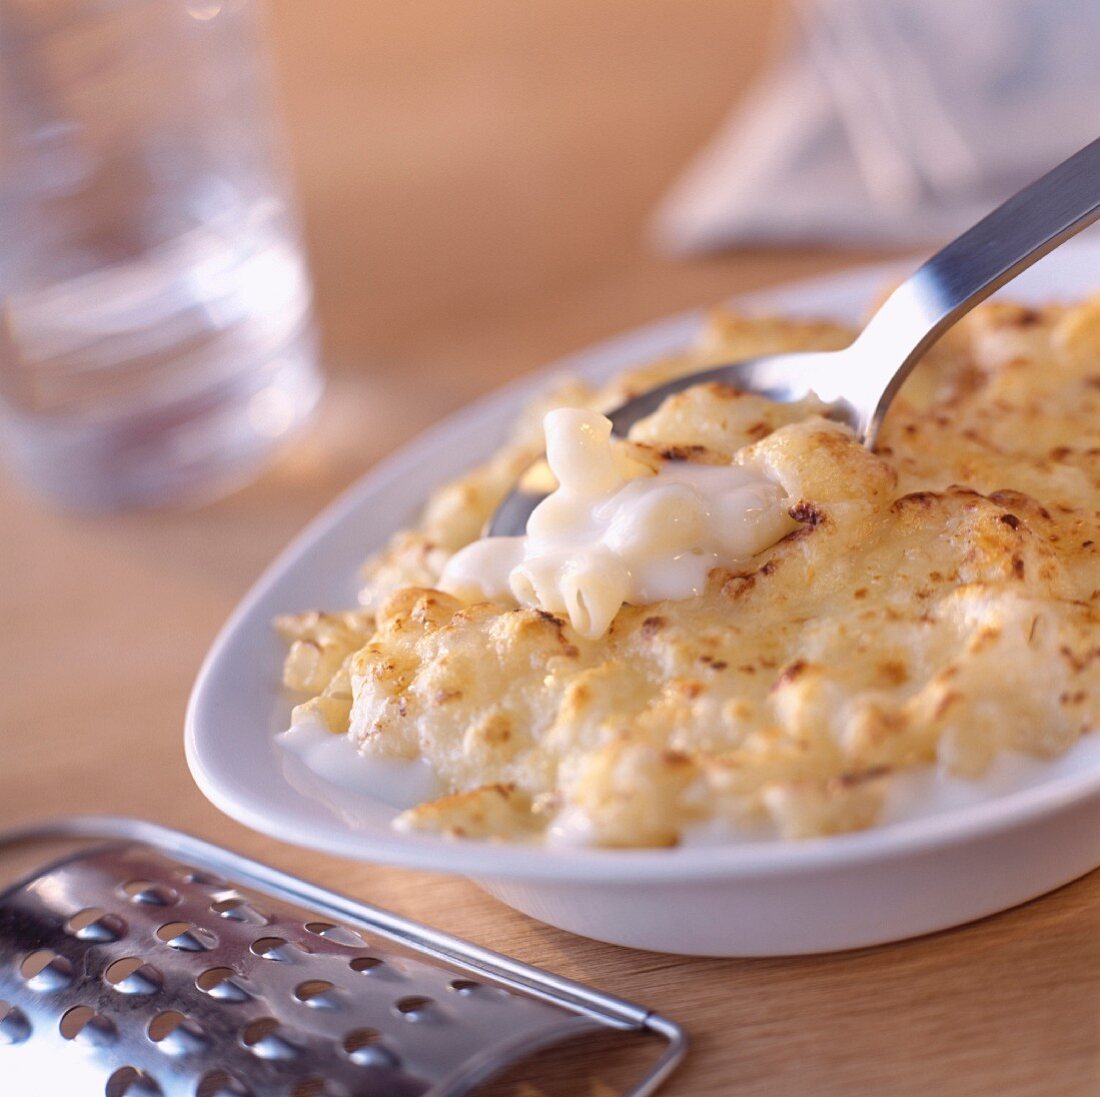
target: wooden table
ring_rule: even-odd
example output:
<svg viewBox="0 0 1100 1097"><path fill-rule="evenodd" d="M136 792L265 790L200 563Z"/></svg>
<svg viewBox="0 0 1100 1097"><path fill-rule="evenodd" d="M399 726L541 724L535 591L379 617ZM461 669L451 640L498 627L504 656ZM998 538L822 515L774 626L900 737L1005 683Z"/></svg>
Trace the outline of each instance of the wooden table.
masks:
<svg viewBox="0 0 1100 1097"><path fill-rule="evenodd" d="M314 266L332 390L319 428L249 489L206 509L85 518L56 514L0 483L0 826L58 811L130 812L196 832L453 932L657 1008L687 1026L693 1049L668 1094L807 1094L1081 1096L1100 1092L1100 873L1016 910L952 932L889 947L807 959L705 961L633 952L580 940L512 913L463 880L344 862L278 844L229 822L200 797L183 764L181 725L188 689L214 632L263 565L337 491L418 430L499 382L604 335L678 309L859 259L822 252L747 252L704 261L670 263L645 250L644 218L663 189L764 64L785 26L780 4L721 0L561 0L539 5L500 0L318 0L277 0L272 24L280 84ZM579 1067L567 1093L600 1095L607 1064L593 1053ZM509 1085L507 1093L532 1097L544 1089Z"/></svg>

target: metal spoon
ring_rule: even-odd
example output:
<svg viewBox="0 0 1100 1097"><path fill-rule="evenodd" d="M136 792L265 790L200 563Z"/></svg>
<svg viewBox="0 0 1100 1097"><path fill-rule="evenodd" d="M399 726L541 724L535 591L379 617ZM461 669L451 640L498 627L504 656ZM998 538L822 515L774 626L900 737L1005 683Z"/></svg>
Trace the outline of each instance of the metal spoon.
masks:
<svg viewBox="0 0 1100 1097"><path fill-rule="evenodd" d="M1016 194L930 258L890 294L851 345L840 351L780 354L746 360L679 377L630 400L608 414L617 435L624 436L635 422L653 413L668 396L699 383L719 382L781 402L796 401L812 393L831 406L830 414L848 423L867 447L873 445L889 405L920 356L954 322L1004 284L1100 216L1100 138ZM516 488L501 504L486 527L489 536L523 534L530 513L543 496Z"/></svg>

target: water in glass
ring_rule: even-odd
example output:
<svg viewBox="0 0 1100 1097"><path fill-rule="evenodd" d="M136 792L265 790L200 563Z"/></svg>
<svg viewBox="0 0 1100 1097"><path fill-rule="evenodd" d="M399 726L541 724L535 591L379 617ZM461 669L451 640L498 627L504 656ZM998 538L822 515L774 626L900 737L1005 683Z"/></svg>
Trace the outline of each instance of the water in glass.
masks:
<svg viewBox="0 0 1100 1097"><path fill-rule="evenodd" d="M286 187L252 0L3 0L0 11L0 433L10 460L25 479L62 504L89 509L155 503L215 494L243 480L310 414L321 392L310 313L310 288Z"/></svg>

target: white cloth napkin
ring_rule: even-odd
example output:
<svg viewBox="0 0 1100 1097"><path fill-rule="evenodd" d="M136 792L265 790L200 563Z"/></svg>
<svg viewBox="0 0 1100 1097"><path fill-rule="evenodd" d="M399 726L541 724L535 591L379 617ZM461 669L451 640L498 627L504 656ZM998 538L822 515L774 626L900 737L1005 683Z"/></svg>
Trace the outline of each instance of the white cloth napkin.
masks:
<svg viewBox="0 0 1100 1097"><path fill-rule="evenodd" d="M799 31L788 55L729 120L680 180L657 212L653 228L659 246L675 255L753 243L880 245L928 244L958 233L1010 194L1100 134L1100 0L805 0L798 4Z"/></svg>

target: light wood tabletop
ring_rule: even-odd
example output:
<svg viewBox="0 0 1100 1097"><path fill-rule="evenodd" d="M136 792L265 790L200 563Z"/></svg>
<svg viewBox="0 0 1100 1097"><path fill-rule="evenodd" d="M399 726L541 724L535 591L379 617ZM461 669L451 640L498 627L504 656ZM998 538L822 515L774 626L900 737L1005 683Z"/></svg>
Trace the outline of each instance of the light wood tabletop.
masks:
<svg viewBox="0 0 1100 1097"><path fill-rule="evenodd" d="M774 54L788 28L784 5L757 0L557 0L539 5L497 1L276 0L271 21L278 83L315 277L330 390L316 427L250 487L205 508L91 517L57 514L0 480L0 826L64 811L133 814L189 830L417 919L653 1007L687 1027L692 1049L668 1094L1080 1097L1100 1093L1100 872L1013 911L928 938L853 953L794 959L713 961L635 952L575 938L512 912L465 880L338 860L277 843L225 819L197 793L183 762L182 723L188 691L214 633L263 566L339 490L427 425L503 381L635 324L743 291L867 259L823 251L749 251L676 263L652 253L645 241L646 218L664 189ZM596 1050L574 1062L563 1094L608 1094L609 1067ZM514 1082L503 1091L528 1097L544 1092L542 1082Z"/></svg>

